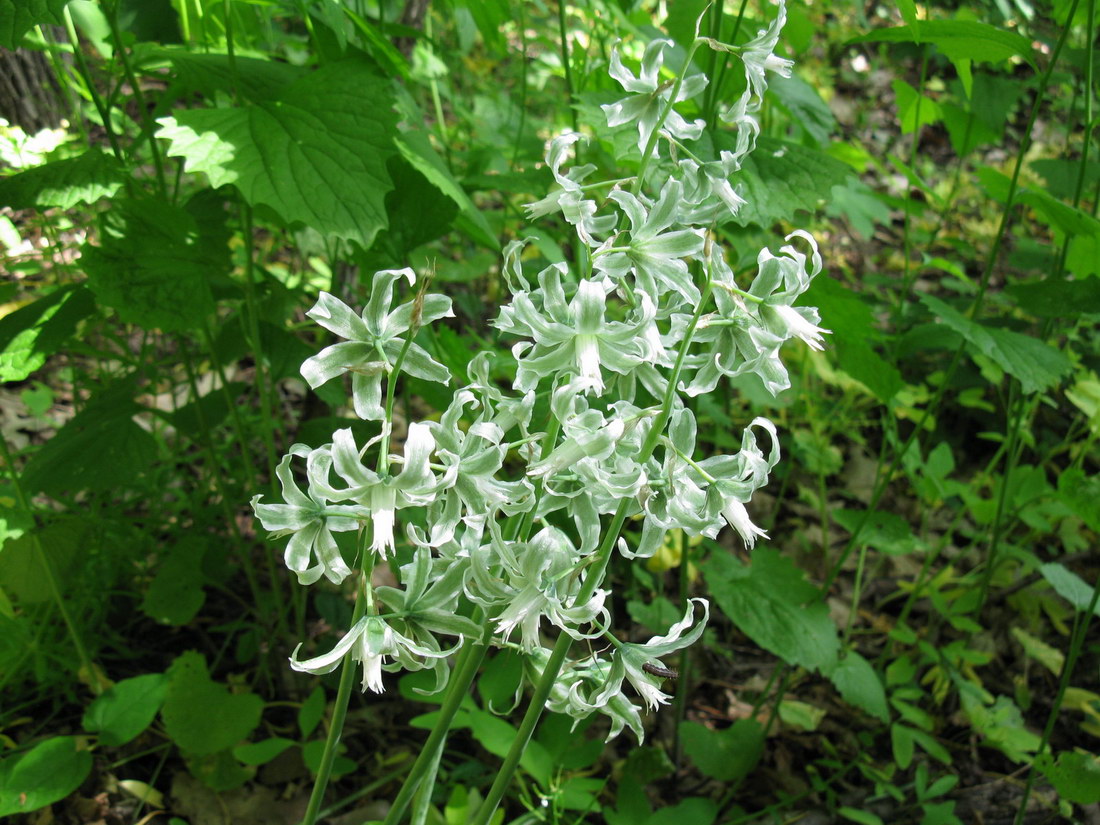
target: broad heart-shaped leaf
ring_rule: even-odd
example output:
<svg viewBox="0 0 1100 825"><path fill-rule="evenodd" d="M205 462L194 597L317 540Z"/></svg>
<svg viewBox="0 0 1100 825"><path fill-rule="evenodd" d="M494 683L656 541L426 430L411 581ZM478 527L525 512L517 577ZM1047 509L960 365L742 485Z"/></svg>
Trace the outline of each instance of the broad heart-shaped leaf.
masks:
<svg viewBox="0 0 1100 825"><path fill-rule="evenodd" d="M1072 370L1072 364L1064 354L1036 338L1009 330L985 326L966 317L944 302L928 294L921 294L919 298L923 304L949 327L960 334L970 345L996 363L1002 370L1018 379L1024 392L1029 393L1044 391L1054 386Z"/></svg>
<svg viewBox="0 0 1100 825"><path fill-rule="evenodd" d="M112 747L121 746L133 740L151 724L163 702L167 691L167 679L164 674L154 673L130 678L116 684L94 700L84 714L83 725L86 731L99 734L100 744Z"/></svg>
<svg viewBox="0 0 1100 825"><path fill-rule="evenodd" d="M189 651L178 657L168 670L169 684L167 694L161 713L169 737L184 751L193 756L206 756L231 748L249 736L259 723L264 703L260 697L251 693L230 693L225 686L210 679L204 657L195 651Z"/></svg>
<svg viewBox="0 0 1100 825"><path fill-rule="evenodd" d="M123 186L124 174L121 164L113 157L94 148L77 157L50 162L0 180L0 205L19 209L56 207L67 210L81 203L90 204L106 197L112 197Z"/></svg>
<svg viewBox="0 0 1100 825"><path fill-rule="evenodd" d="M1093 475L1086 475L1082 470L1076 468L1063 471L1058 478L1058 493L1063 502L1092 530L1100 532L1100 477Z"/></svg>
<svg viewBox="0 0 1100 825"><path fill-rule="evenodd" d="M1030 41L1017 33L1006 31L984 23L956 20L926 20L912 26L902 26L876 30L849 40L848 44L869 42L926 43L934 44L951 60L967 59L976 62L999 62L1018 55L1034 65L1034 59Z"/></svg>
<svg viewBox="0 0 1100 825"><path fill-rule="evenodd" d="M69 0L0 0L0 47L10 50L18 48L25 33L36 25L43 24L61 25L63 23L62 12Z"/></svg>
<svg viewBox="0 0 1100 825"><path fill-rule="evenodd" d="M39 743L26 753L16 756L10 756L0 761L0 817L32 812L65 798L83 782L92 767L92 756L88 750L80 748L78 740L74 737L55 737Z"/></svg>
<svg viewBox="0 0 1100 825"><path fill-rule="evenodd" d="M206 548L205 538L199 536L185 536L174 546L170 548L162 560L141 604L141 610L148 616L161 623L172 625L184 625L192 619L201 607L205 599L202 563Z"/></svg>
<svg viewBox="0 0 1100 825"><path fill-rule="evenodd" d="M79 322L95 312L95 303L90 291L82 285L63 286L0 319L0 381L22 381L44 364L47 357L60 350L75 332Z"/></svg>
<svg viewBox="0 0 1100 825"><path fill-rule="evenodd" d="M817 588L808 582L793 562L768 548L759 548L753 552L750 566L745 566L731 555L715 554L703 565L704 576L718 606L752 641L790 664L824 672L835 666L839 649L837 631Z"/></svg>
<svg viewBox="0 0 1100 825"><path fill-rule="evenodd" d="M760 723L752 718L739 720L725 730L713 730L697 722L687 721L680 723L679 734L684 750L702 774L721 782L729 782L747 776L756 766L763 752L764 732Z"/></svg>
<svg viewBox="0 0 1100 825"><path fill-rule="evenodd" d="M252 206L268 206L289 224L302 223L322 233L370 247L376 233L387 226L384 199L393 184L386 170L386 161L394 152L393 140L396 123L389 81L378 76L365 61L351 60L328 64L289 86L279 98L237 108L178 111L175 116L159 119L162 127L156 135L170 141L169 155L185 157L187 171L205 173L214 187L232 183Z"/></svg>
<svg viewBox="0 0 1100 825"><path fill-rule="evenodd" d="M157 458L157 443L155 438L133 421L133 416L144 409L133 401L134 382L126 379L93 397L84 408L34 454L24 469L22 481L28 493L42 492L55 497L65 492L89 491L98 492L134 485L137 478Z"/></svg>
<svg viewBox="0 0 1100 825"><path fill-rule="evenodd" d="M218 238L211 238L207 226L201 225L189 212L158 199L116 201L101 221L100 246L85 245L81 258L88 275L88 283L100 303L115 308L122 320L149 329L179 331L200 328L215 308L209 281L213 275L225 272L224 241L218 249Z"/></svg>
<svg viewBox="0 0 1100 825"><path fill-rule="evenodd" d="M732 219L742 227L752 223L768 228L778 221L790 220L798 210L815 211L822 201L828 200L832 186L844 184L853 174L852 167L820 151L773 138L760 137L754 152L745 158L742 168L732 179L747 202ZM722 132L715 139L716 148L732 150L736 143L732 133Z"/></svg>

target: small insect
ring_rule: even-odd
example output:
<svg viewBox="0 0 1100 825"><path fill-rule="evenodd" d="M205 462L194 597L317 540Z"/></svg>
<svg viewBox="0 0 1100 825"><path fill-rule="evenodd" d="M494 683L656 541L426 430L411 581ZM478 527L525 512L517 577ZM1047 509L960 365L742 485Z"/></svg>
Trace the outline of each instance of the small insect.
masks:
<svg viewBox="0 0 1100 825"><path fill-rule="evenodd" d="M679 678L678 672L672 669L666 668L656 664L647 662L642 665L642 670L647 673L665 679L670 679L674 680Z"/></svg>

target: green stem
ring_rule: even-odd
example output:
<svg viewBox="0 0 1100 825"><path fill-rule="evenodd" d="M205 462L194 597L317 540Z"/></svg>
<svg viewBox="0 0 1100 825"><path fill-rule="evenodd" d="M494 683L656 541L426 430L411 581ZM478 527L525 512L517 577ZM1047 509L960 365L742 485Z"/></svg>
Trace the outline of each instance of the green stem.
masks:
<svg viewBox="0 0 1100 825"><path fill-rule="evenodd" d="M579 131L577 112L573 104L575 92L572 73L565 13L565 0L559 0L558 5L559 37L561 56L565 77L567 96L567 105L570 113L572 130L575 132Z"/></svg>
<svg viewBox="0 0 1100 825"><path fill-rule="evenodd" d="M120 59L126 79L131 87L140 116L142 131L147 137L152 157L159 190L162 196L167 198L168 189L161 154L154 135L154 123L151 119L140 84L136 77L118 25L118 0L107 4L108 8L105 16L110 27L115 50Z"/></svg>
<svg viewBox="0 0 1100 825"><path fill-rule="evenodd" d="M340 680L322 756L307 808L301 825L315 825L329 780L341 737L350 699L352 682L356 672L357 663L350 652L343 658ZM374 558L366 539L368 531L362 531L360 553L364 561L362 575L358 585L351 623L352 627L365 615L369 598L370 576Z"/></svg>

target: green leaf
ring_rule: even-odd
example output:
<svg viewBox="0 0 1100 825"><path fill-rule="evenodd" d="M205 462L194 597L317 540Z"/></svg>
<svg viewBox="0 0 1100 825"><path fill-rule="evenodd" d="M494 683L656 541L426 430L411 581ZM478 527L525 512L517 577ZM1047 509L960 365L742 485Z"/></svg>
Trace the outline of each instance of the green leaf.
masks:
<svg viewBox="0 0 1100 825"><path fill-rule="evenodd" d="M942 112L938 104L930 98L919 95L916 89L901 79L895 79L892 85L898 110L901 130L904 134L911 134L921 127L938 123L942 118Z"/></svg>
<svg viewBox="0 0 1100 825"><path fill-rule="evenodd" d="M789 78L776 74L769 79L768 89L775 99L806 132L811 136L818 146L825 146L836 127L836 121L832 111L819 95L816 88L794 73Z"/></svg>
<svg viewBox="0 0 1100 825"><path fill-rule="evenodd" d="M922 293L918 298L950 328L956 331L979 352L994 361L1002 370L1018 379L1025 393L1043 392L1055 386L1072 370L1072 363L1062 352L1035 338L1005 329L989 327L971 320L934 296Z"/></svg>
<svg viewBox="0 0 1100 825"><path fill-rule="evenodd" d="M443 235L450 230L459 208L415 168L398 155L389 160L386 168L395 186L386 196L386 208L390 229L377 237L372 251L382 252L390 256L389 268L397 267L407 260L414 249Z"/></svg>
<svg viewBox="0 0 1100 825"><path fill-rule="evenodd" d="M454 179L443 160L433 148L426 133L417 130L399 133L394 142L401 155L434 186L459 206L461 217L459 226L477 242L491 249L499 249L499 243L495 234L482 214L459 183Z"/></svg>
<svg viewBox="0 0 1100 825"><path fill-rule="evenodd" d="M39 743L26 753L0 760L0 817L32 812L65 798L84 781L93 766L91 752L81 748L76 737L55 737Z"/></svg>
<svg viewBox="0 0 1100 825"><path fill-rule="evenodd" d="M157 458L157 443L155 438L133 420L133 416L144 409L131 399L134 391L133 381L125 380L93 397L86 406L33 455L24 469L22 480L28 493L41 492L57 497L66 492L87 491L102 492L130 486Z"/></svg>
<svg viewBox="0 0 1100 825"><path fill-rule="evenodd" d="M968 692L963 691L960 695L962 707L974 728L984 736L985 743L998 748L1010 759L1018 763L1029 763L1032 759L1032 755L1038 750L1041 740L1039 735L1027 729L1020 710L1011 699L1005 696L998 696L992 705L988 705Z"/></svg>
<svg viewBox="0 0 1100 825"><path fill-rule="evenodd" d="M896 514L882 511L846 510L833 510L829 515L843 528L853 533L863 525L859 533L860 542L890 555L903 555L913 552L917 549L917 541L908 522Z"/></svg>
<svg viewBox="0 0 1100 825"><path fill-rule="evenodd" d="M731 555L715 554L703 564L704 576L719 608L753 641L790 664L825 671L835 665L839 648L836 628L818 589L806 581L802 572L788 559L768 548L759 548L753 552L751 564L745 567Z"/></svg>
<svg viewBox="0 0 1100 825"><path fill-rule="evenodd" d="M167 676L159 673L151 673L131 678L117 683L95 699L85 712L83 719L84 729L91 733L98 733L100 744L109 747L118 747L131 741L148 728L162 705L167 691Z"/></svg>
<svg viewBox="0 0 1100 825"><path fill-rule="evenodd" d="M199 536L186 536L171 547L159 565L155 576L142 600L141 609L147 616L161 623L176 626L187 624L198 612L205 600L202 560L206 550L206 540Z"/></svg>
<svg viewBox="0 0 1100 825"><path fill-rule="evenodd" d="M830 351L835 352L837 365L854 379L862 384L882 402L890 401L905 385L897 368L885 360L870 345L879 335L872 309L858 294L830 278L816 278L804 297L805 304L819 308L823 322L833 333L828 342Z"/></svg>
<svg viewBox="0 0 1100 825"><path fill-rule="evenodd" d="M712 800L700 797L690 797L674 805L658 809L645 821L645 825L683 825L687 823L694 825L711 825L717 817L717 803Z"/></svg>
<svg viewBox="0 0 1100 825"><path fill-rule="evenodd" d="M204 657L195 651L189 651L176 659L168 670L169 683L167 695L161 714L169 737L184 751L193 756L209 756L233 747L249 736L259 723L264 704L260 697L251 693L230 693L225 686L210 679Z"/></svg>
<svg viewBox="0 0 1100 825"><path fill-rule="evenodd" d="M302 705L298 713L298 723L302 738L307 739L313 732L323 717L326 705L326 698L324 688L318 685L311 693Z"/></svg>
<svg viewBox="0 0 1100 825"><path fill-rule="evenodd" d="M1036 760L1036 767L1048 778L1061 798L1082 805L1094 805L1100 801L1100 759L1095 754L1076 752L1061 752L1055 762L1050 754L1041 754Z"/></svg>
<svg viewBox="0 0 1100 825"><path fill-rule="evenodd" d="M1100 277L1086 277L1079 280L1068 280L1054 279L1009 285L1005 290L1014 297L1021 309L1035 317L1048 318L1075 317L1083 313L1100 313Z"/></svg>
<svg viewBox="0 0 1100 825"><path fill-rule="evenodd" d="M1087 610L1093 598L1094 586L1089 584L1079 576L1060 564L1052 562L1041 565L1039 569L1043 577L1054 589L1060 596L1070 602L1075 609L1083 612ZM1094 615L1100 616L1100 603L1094 609ZM1100 587L1100 583L1096 583L1095 587Z"/></svg>
<svg viewBox="0 0 1100 825"><path fill-rule="evenodd" d="M206 173L213 187L234 184L249 204L268 206L289 224L302 223L322 233L370 247L377 232L387 226L384 198L393 186L385 165L392 153L396 120L389 80L377 76L365 61L350 60L330 63L289 86L278 99L237 108L178 111L174 117L162 118L157 136L170 141L168 155L185 157L187 171Z"/></svg>
<svg viewBox="0 0 1100 825"><path fill-rule="evenodd" d="M1058 494L1064 504L1092 530L1100 532L1100 476L1092 475L1086 476L1082 470L1075 468L1062 472L1058 479Z"/></svg>
<svg viewBox="0 0 1100 825"><path fill-rule="evenodd" d="M742 227L752 223L768 228L777 222L793 219L799 210L814 212L822 202L827 201L833 186L845 184L853 173L851 167L820 151L777 139L761 136L754 152L745 158L743 167L734 181L741 184L740 194L747 200L733 220ZM716 149L733 150L736 138L733 134L723 131L715 139Z"/></svg>
<svg viewBox="0 0 1100 825"><path fill-rule="evenodd" d="M201 328L215 307L209 281L211 274L225 272L224 253L189 212L157 199L137 200L120 199L114 202L110 211L104 213L101 223L100 246L85 245L81 259L88 273L88 284L100 302L117 310L122 320L149 329L158 328L167 331L181 331Z"/></svg>
<svg viewBox="0 0 1100 825"><path fill-rule="evenodd" d="M0 321L0 381L23 381L42 366L48 357L62 349L76 331L78 323L95 312L95 303L91 292L85 286L64 286L5 316Z"/></svg>
<svg viewBox="0 0 1100 825"><path fill-rule="evenodd" d="M124 170L115 158L94 148L77 157L50 162L0 180L0 204L17 209L42 209L55 207L67 210L81 204L92 204L100 199L114 196L124 183Z"/></svg>
<svg viewBox="0 0 1100 825"><path fill-rule="evenodd" d="M170 61L176 72L177 79L183 91L197 92L212 100L218 91L230 96L236 91L247 101L263 101L275 98L287 88L307 74L303 68L280 62L236 55L231 70L228 56L224 54L206 54L182 52L177 50L166 50L156 53Z"/></svg>
<svg viewBox="0 0 1100 825"><path fill-rule="evenodd" d="M756 767L763 753L764 735L763 727L754 719L740 719L730 727L717 731L696 722L688 721L682 722L679 727L680 740L684 749L701 773L720 782L730 782L749 775Z"/></svg>
<svg viewBox="0 0 1100 825"><path fill-rule="evenodd" d="M0 47L13 51L18 48L23 37L34 26L43 24L60 25L64 22L62 12L68 0L0 0Z"/></svg>
<svg viewBox="0 0 1100 825"><path fill-rule="evenodd" d="M889 722L890 715L885 692L882 682L872 665L856 651L849 651L830 669L824 673L832 681L845 701L865 711L885 723Z"/></svg>
<svg viewBox="0 0 1100 825"><path fill-rule="evenodd" d="M844 818L862 825L883 825L883 820L875 814L846 806L838 808L837 813Z"/></svg>
<svg viewBox="0 0 1100 825"><path fill-rule="evenodd" d="M951 61L968 60L979 62L1000 62L1019 55L1034 66L1034 59L1030 41L1021 35L1003 30L987 24L972 21L950 20L925 20L909 25L876 30L849 40L848 44L873 42L916 43L934 43Z"/></svg>
<svg viewBox="0 0 1100 825"><path fill-rule="evenodd" d="M1065 658L1065 654L1060 650L1048 644L1017 627L1012 627L1010 631L1015 639L1021 644L1026 655L1037 660L1056 676L1060 675Z"/></svg>
<svg viewBox="0 0 1100 825"><path fill-rule="evenodd" d="M266 764L274 759L289 748L294 747L297 743L292 740L280 737L272 737L258 742L239 745L232 749L232 753L235 758L246 765L256 766Z"/></svg>
<svg viewBox="0 0 1100 825"><path fill-rule="evenodd" d="M44 553L63 592L72 576L74 564L93 537L94 525L84 518L70 518L52 522L41 528L35 528L5 542L0 558L0 585L23 605L51 601L54 597L49 577L43 568L42 557Z"/></svg>

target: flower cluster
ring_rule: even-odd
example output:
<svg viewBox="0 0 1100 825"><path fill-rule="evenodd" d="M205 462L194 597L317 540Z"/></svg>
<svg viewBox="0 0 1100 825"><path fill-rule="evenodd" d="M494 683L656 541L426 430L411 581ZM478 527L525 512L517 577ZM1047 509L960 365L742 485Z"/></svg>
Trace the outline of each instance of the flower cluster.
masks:
<svg viewBox="0 0 1100 825"><path fill-rule="evenodd" d="M378 272L362 315L324 293L308 316L345 339L304 362L301 372L312 387L350 372L354 411L365 421L380 422L381 433L361 446L348 428L317 449L295 444L277 469L285 503L252 502L261 524L275 536L289 536L285 563L305 585L324 577L336 583L377 560L402 557L401 587L360 586L368 593L366 613L330 652L291 664L297 670L325 674L349 655L362 664L364 689L382 691L382 670L433 668L441 689L449 676L444 659L469 640L487 635L524 653L530 678L541 679L551 658L543 640L548 632L580 640L602 638L611 652L566 659L550 694L549 707L579 719L597 711L610 717L612 736L626 727L643 737L636 694L651 710L665 702L662 659L698 640L710 612L706 600L693 598L668 633L643 644L626 644L610 632L605 573L609 552L633 558L654 555L670 530L712 537L730 525L750 548L763 533L745 507L779 461L779 438L770 420L751 420L734 455L696 456L696 420L683 398L713 391L721 380L753 372L773 394L790 385L778 353L783 342L794 337L819 350L823 333L816 310L791 306L823 266L813 237L796 230L777 254L762 250L755 275L741 284L713 231L744 202L730 178L754 143L767 70L789 73L789 63L772 54L786 12L782 0L773 25L740 50L697 37L679 78L661 78L668 40L648 44L636 76L614 49L609 72L628 94L605 108L607 126L636 126L642 159L634 177L592 183L594 165L566 166L582 137L572 132L552 139L545 159L559 187L527 208L529 217L560 215L585 251L575 266L557 262L529 275L525 243L513 242L505 251L503 273L513 294L493 323L510 344L516 370L510 393L493 382L489 354L478 354L439 420L409 424L401 452L391 454L393 382L400 373L448 384L454 377L413 340L420 326L452 314L448 297L423 293L391 310L398 284L416 285L412 269ZM721 118L737 128L737 150L709 157L700 139L706 124L683 114L708 81L691 70L691 54L702 44L738 53L745 64L746 92ZM371 531L355 566L341 554L333 534L359 529ZM550 401L547 421L534 421L538 393ZM304 462L304 490L290 472L294 458ZM399 527L408 541L398 548Z"/></svg>

